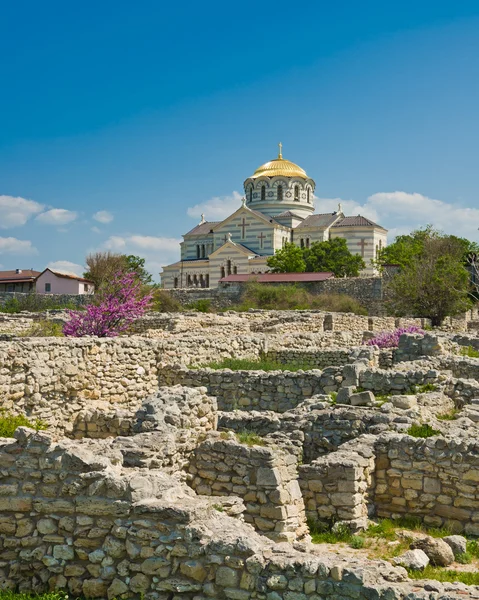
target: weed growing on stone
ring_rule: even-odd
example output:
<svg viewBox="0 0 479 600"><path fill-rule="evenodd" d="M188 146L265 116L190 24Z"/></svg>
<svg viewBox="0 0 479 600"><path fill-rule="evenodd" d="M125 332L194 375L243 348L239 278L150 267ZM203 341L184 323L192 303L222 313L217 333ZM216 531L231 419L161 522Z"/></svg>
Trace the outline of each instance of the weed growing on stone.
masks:
<svg viewBox="0 0 479 600"><path fill-rule="evenodd" d="M21 426L32 428L38 431L47 429L47 424L38 419L32 422L22 415L13 415L2 409L0 409L0 437L13 438L16 429Z"/></svg>
<svg viewBox="0 0 479 600"><path fill-rule="evenodd" d="M230 369L236 371L242 370L283 371L288 371L295 372L301 370L308 370L309 366L305 363L296 362L294 363L285 363L285 364L263 358L261 359L248 359L226 358L219 362L213 362L195 367L191 368L210 368L219 370L222 369Z"/></svg>
<svg viewBox="0 0 479 600"><path fill-rule="evenodd" d="M467 585L479 585L479 572L472 572L449 570L439 567L434 567L429 565L423 570L408 570L409 577L413 579L432 579L443 582L461 582Z"/></svg>
<svg viewBox="0 0 479 600"><path fill-rule="evenodd" d="M47 320L43 320L34 323L26 330L18 334L18 337L63 337L63 333L62 324Z"/></svg>
<svg viewBox="0 0 479 600"><path fill-rule="evenodd" d="M432 437L437 435L441 435L441 432L432 428L429 424L422 424L420 425L414 424L407 430L407 434L417 438L427 438Z"/></svg>
<svg viewBox="0 0 479 600"><path fill-rule="evenodd" d="M479 358L479 351L473 348L473 347L469 345L470 346L461 348L459 355L472 358Z"/></svg>
<svg viewBox="0 0 479 600"><path fill-rule="evenodd" d="M452 409L450 412L441 414L436 417L439 420L447 421L451 421L456 419L458 414L460 411L457 409Z"/></svg>
<svg viewBox="0 0 479 600"><path fill-rule="evenodd" d="M224 508L223 505L219 504L215 504L211 507L215 510L219 512L224 512Z"/></svg>
<svg viewBox="0 0 479 600"><path fill-rule="evenodd" d="M0 600L68 600L68 594L64 592L59 591L42 594L33 594L22 592L16 592L5 590L7 591L0 591Z"/></svg>
<svg viewBox="0 0 479 600"><path fill-rule="evenodd" d="M250 447L255 445L264 446L266 445L266 442L259 436L254 432L246 430L237 433L236 436L237 440L241 443L250 446Z"/></svg>
<svg viewBox="0 0 479 600"><path fill-rule="evenodd" d="M364 548L365 544L365 538L361 536L355 535L353 535L351 539L350 544L351 548L356 549L360 549Z"/></svg>
<svg viewBox="0 0 479 600"><path fill-rule="evenodd" d="M329 394L331 398L331 405L336 405L337 401L337 392L332 392Z"/></svg>

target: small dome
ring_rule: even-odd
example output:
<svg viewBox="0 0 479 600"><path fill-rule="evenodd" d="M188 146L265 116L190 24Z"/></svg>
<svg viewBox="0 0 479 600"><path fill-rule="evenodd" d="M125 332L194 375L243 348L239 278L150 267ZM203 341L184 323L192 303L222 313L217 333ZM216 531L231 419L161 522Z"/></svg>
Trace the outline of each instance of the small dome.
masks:
<svg viewBox="0 0 479 600"><path fill-rule="evenodd" d="M282 158L282 149L281 143L278 158L272 160L259 167L250 178L255 179L262 176L272 177L279 176L308 178L307 174L302 168L288 160Z"/></svg>

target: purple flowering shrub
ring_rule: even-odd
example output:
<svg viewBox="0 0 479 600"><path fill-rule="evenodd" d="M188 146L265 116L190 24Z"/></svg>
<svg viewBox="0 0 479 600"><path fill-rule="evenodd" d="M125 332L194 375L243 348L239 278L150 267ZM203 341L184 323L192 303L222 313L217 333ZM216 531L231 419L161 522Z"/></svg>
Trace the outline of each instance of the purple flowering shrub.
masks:
<svg viewBox="0 0 479 600"><path fill-rule="evenodd" d="M399 339L402 334L407 333L418 333L423 335L426 333L422 329L417 326L412 325L407 327L402 327L390 332L382 332L378 334L374 337L363 343L366 345L373 346L377 346L382 349L383 348L388 348L397 347L399 344Z"/></svg>
<svg viewBox="0 0 479 600"><path fill-rule="evenodd" d="M153 294L141 295L141 283L137 278L135 273L117 273L108 287L102 294L98 305L91 304L87 306L85 311L69 311L70 321L64 325L63 332L65 336L76 337L88 336L109 337L114 337L127 330L132 322L143 315L151 304Z"/></svg>

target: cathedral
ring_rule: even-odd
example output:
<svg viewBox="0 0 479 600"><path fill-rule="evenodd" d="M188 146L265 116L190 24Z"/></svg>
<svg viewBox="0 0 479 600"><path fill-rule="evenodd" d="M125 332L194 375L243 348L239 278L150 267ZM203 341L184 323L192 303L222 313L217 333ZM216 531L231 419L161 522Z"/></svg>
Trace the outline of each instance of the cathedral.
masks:
<svg viewBox="0 0 479 600"><path fill-rule="evenodd" d="M183 236L180 261L164 267L161 276L163 288L207 287L216 288L221 279L233 274L257 274L268 272L267 259L289 241L305 249L315 242L341 237L345 239L350 252L362 256L366 265L363 275L375 274L371 262L387 241L387 230L363 216L344 216L340 204L336 212L315 214L314 197L315 183L301 167L283 158L280 143L278 157L259 167L244 183L245 196L237 210L223 221L207 221L203 214L199 224Z"/></svg>

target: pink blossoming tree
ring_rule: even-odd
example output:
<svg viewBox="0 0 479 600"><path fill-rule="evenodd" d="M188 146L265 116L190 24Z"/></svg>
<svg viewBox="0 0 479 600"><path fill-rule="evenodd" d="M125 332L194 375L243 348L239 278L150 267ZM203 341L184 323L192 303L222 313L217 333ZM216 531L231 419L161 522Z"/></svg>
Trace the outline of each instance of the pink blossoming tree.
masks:
<svg viewBox="0 0 479 600"><path fill-rule="evenodd" d="M412 325L411 326L400 328L390 332L384 332L378 333L375 337L370 339L365 342L365 345L373 346L377 346L382 349L385 348L398 347L399 343L399 339L402 334L407 333L416 333L424 335L425 333L422 329L416 326Z"/></svg>
<svg viewBox="0 0 479 600"><path fill-rule="evenodd" d="M63 332L65 336L76 337L90 336L107 337L114 337L126 331L132 322L142 316L151 304L153 294L141 295L141 283L134 273L117 273L106 289L102 292L98 303L88 305L85 311L69 311L70 321L64 325Z"/></svg>

